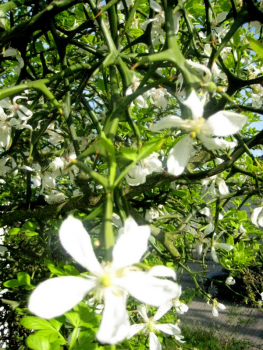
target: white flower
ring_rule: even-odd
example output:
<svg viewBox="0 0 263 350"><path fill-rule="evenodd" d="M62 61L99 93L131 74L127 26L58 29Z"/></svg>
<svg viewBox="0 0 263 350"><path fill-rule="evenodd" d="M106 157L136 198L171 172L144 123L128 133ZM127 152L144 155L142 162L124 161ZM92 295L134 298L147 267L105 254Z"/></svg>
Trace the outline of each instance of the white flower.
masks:
<svg viewBox="0 0 263 350"><path fill-rule="evenodd" d="M132 80L132 84L126 91L126 95L130 95L137 89L140 84L140 80L137 78L135 74L133 74ZM137 103L139 107L144 108L148 108L148 105L145 98L141 95L139 95L135 100Z"/></svg>
<svg viewBox="0 0 263 350"><path fill-rule="evenodd" d="M153 222L153 220L158 218L159 216L159 211L156 209L152 207L152 208L146 210L145 219L149 222Z"/></svg>
<svg viewBox="0 0 263 350"><path fill-rule="evenodd" d="M214 234L214 237L212 241L211 253L212 259L215 261L213 262L219 263L219 260L217 256L215 248L220 248L225 250L230 251L234 248L232 245L225 243L220 243L216 241L215 242L216 234Z"/></svg>
<svg viewBox="0 0 263 350"><path fill-rule="evenodd" d="M13 100L13 104L11 103L6 99L1 100L0 102L0 106L4 108L8 109L12 112L11 113L9 116L9 117L13 117L17 114L20 120L24 122L25 122L32 117L33 113L29 109L22 105L16 103L17 100L20 99L27 99L27 97L21 96L16 96Z"/></svg>
<svg viewBox="0 0 263 350"><path fill-rule="evenodd" d="M227 308L221 303L217 302L217 300L215 299L213 299L212 306L212 313L214 317L217 317L218 315L218 311L219 309L224 310Z"/></svg>
<svg viewBox="0 0 263 350"><path fill-rule="evenodd" d="M252 223L258 227L260 226L263 227L263 206L260 207L256 208L255 208L252 213L251 218Z"/></svg>
<svg viewBox="0 0 263 350"><path fill-rule="evenodd" d="M260 293L261 299L263 302L263 292Z"/></svg>
<svg viewBox="0 0 263 350"><path fill-rule="evenodd" d="M179 286L178 293L178 294L175 299L172 300L161 306L160 305L159 312L162 312L163 309L167 311L163 312L165 313L173 307L175 308L175 311L179 314L183 314L187 312L189 308L187 305L179 300L181 293L181 286Z"/></svg>
<svg viewBox="0 0 263 350"><path fill-rule="evenodd" d="M151 174L154 172L160 172L162 169L162 163L158 158L158 154L154 152L148 157L140 161L139 165L134 165L128 173L125 178L129 185L133 186L137 186L138 185L146 182L146 176Z"/></svg>
<svg viewBox="0 0 263 350"><path fill-rule="evenodd" d="M205 98L200 101L195 91L193 90L185 102L181 102L190 109L192 115L192 119L183 119L177 116L171 115L164 118L156 123L151 129L153 132L168 128L180 128L189 133L189 134L181 139L170 151L167 162L168 172L176 176L181 174L187 164L193 150L193 139L197 137L207 149L212 150L230 148L233 146L233 142L229 142L223 139L216 138L212 138L211 135L222 137L232 135L238 132L245 124L247 120L246 116L231 112L225 111L221 111L211 116L206 121L203 117Z"/></svg>
<svg viewBox="0 0 263 350"><path fill-rule="evenodd" d="M11 57L15 56L15 57L18 62L18 66L13 67L13 68L17 74L20 74L21 68L25 67L24 66L24 62L23 58L19 55L19 51L16 49L10 47L3 53L3 57Z"/></svg>
<svg viewBox="0 0 263 350"><path fill-rule="evenodd" d="M168 102L165 97L165 95L168 95L167 90L163 88L157 88L159 89L153 88L149 90L147 94L150 98L150 102L156 106L160 108L166 109Z"/></svg>
<svg viewBox="0 0 263 350"><path fill-rule="evenodd" d="M179 341L183 343L182 339L181 332L180 328L176 325L172 324L159 324L155 323L170 309L168 308L160 307L156 313L153 317L148 318L146 309L145 305L139 305L137 308L138 312L143 319L145 323L141 324L133 324L130 328L130 332L128 338L129 339L141 330L145 329L149 335L149 346L150 350L161 350L161 344L158 339L158 338L154 333L160 331L173 336Z"/></svg>
<svg viewBox="0 0 263 350"><path fill-rule="evenodd" d="M234 285L236 283L235 279L231 276L227 277L227 278L225 282L227 285Z"/></svg>
<svg viewBox="0 0 263 350"><path fill-rule="evenodd" d="M62 223L59 234L62 245L75 260L86 269L90 271L90 275L84 275L83 278L72 276L53 278L42 283L34 290L29 299L29 310L41 318L53 318L66 312L82 300L88 292L94 291L95 297L98 301L104 300L104 310L100 328L97 334L97 339L102 343L114 344L120 342L128 335L130 326L129 319L126 309L126 301L128 293L140 301L155 306L160 306L177 295L179 286L171 281L159 279L154 276L175 278L175 272L171 269L164 266L155 266L147 272L141 271L131 265L139 262L147 247L150 230L150 226L138 226L130 216L125 222L124 227L120 229L120 235L112 251L113 262L99 263L93 250L90 237L79 220L70 216Z"/></svg>
<svg viewBox="0 0 263 350"><path fill-rule="evenodd" d="M220 194L223 195L225 195L229 193L228 187L223 179L217 175L214 175L214 176L204 179L201 182L202 185L205 186L205 192L209 183L211 182L210 186L209 187L209 192L214 196L216 196L217 195L215 187L216 183L218 185L218 189Z"/></svg>

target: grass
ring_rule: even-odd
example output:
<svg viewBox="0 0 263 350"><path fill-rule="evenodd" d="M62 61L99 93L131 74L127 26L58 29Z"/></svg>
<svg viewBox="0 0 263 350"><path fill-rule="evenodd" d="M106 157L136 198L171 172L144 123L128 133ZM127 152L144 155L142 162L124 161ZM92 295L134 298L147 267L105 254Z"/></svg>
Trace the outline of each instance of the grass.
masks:
<svg viewBox="0 0 263 350"><path fill-rule="evenodd" d="M252 350L256 349L259 350L263 350L263 347L258 344L254 344L250 341L231 338L219 333L215 335L214 331L197 328L193 328L185 325L182 329L182 333L185 338L185 343L180 344L178 343L166 343L167 349L172 350Z"/></svg>

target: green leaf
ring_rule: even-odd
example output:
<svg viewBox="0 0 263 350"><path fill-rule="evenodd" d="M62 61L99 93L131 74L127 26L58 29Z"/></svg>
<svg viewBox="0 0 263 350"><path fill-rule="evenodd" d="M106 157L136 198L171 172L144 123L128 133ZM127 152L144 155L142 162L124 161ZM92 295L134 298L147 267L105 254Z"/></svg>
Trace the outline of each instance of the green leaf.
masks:
<svg viewBox="0 0 263 350"><path fill-rule="evenodd" d="M255 53L259 56L260 60L263 60L263 45L256 39L247 37L248 43L249 41L250 46Z"/></svg>
<svg viewBox="0 0 263 350"><path fill-rule="evenodd" d="M47 320L41 319L37 317L33 316L28 316L24 318L20 321L20 322L22 326L28 329L37 330L43 330L56 331L56 330Z"/></svg>
<svg viewBox="0 0 263 350"><path fill-rule="evenodd" d="M38 334L32 334L34 335L29 335L29 336L26 340L26 344L30 349L37 350L50 350L50 345L48 341L45 337L41 336L36 335Z"/></svg>
<svg viewBox="0 0 263 350"><path fill-rule="evenodd" d="M247 213L244 209L244 211L241 211L237 212L237 218L239 221L243 221L247 219Z"/></svg>
<svg viewBox="0 0 263 350"><path fill-rule="evenodd" d="M36 227L37 226L33 223L29 221L28 221L24 223L23 228L24 228L30 231L35 231Z"/></svg>
<svg viewBox="0 0 263 350"><path fill-rule="evenodd" d="M30 237L38 235L38 233L37 232L27 231L25 233L26 236Z"/></svg>
<svg viewBox="0 0 263 350"><path fill-rule="evenodd" d="M17 235L20 231L21 233L21 228L13 228L9 230L8 234L11 235Z"/></svg>
<svg viewBox="0 0 263 350"><path fill-rule="evenodd" d="M187 191L185 190L173 190L172 193L177 196L182 198L187 196Z"/></svg>
<svg viewBox="0 0 263 350"><path fill-rule="evenodd" d="M81 320L79 314L76 312L73 311L65 313L66 318L67 317L74 327L80 327L81 323Z"/></svg>
<svg viewBox="0 0 263 350"><path fill-rule="evenodd" d="M15 279L11 279L11 280L5 282L4 285L5 287L10 288L15 288L22 285L20 283L19 281Z"/></svg>
<svg viewBox="0 0 263 350"><path fill-rule="evenodd" d="M27 273L23 272L19 272L17 275L17 280L19 281L20 285L30 285L30 277Z"/></svg>
<svg viewBox="0 0 263 350"><path fill-rule="evenodd" d="M120 149L120 157L122 157L126 159L134 161L135 159L136 161L137 153L136 149L133 148L123 147L121 148Z"/></svg>
<svg viewBox="0 0 263 350"><path fill-rule="evenodd" d="M65 272L69 275L77 276L81 273L73 266L69 265L65 265L64 268Z"/></svg>

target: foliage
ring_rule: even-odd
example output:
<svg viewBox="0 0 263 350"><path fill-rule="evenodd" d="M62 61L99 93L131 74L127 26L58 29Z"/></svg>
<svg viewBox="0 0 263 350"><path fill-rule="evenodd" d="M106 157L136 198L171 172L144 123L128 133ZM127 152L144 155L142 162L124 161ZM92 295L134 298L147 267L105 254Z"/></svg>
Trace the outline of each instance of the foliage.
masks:
<svg viewBox="0 0 263 350"><path fill-rule="evenodd" d="M148 251L136 268L146 270L158 264L189 274L193 278L197 293L216 307L216 301L198 285L197 273L190 271L189 262L194 261L200 264L200 273L204 275L206 259L214 258L235 277L242 276L249 292L245 297L262 309L262 275L262 159L255 154L262 149L263 132L253 122L259 122L263 113L262 60L262 29L263 17L262 0L228 1L162 0L113 0L100 3L94 0L20 0L10 1L2 0L0 6L0 75L1 79L0 102L0 225L2 231L0 251L0 345L15 349L58 350L63 348L105 350L111 346L97 343L96 337L101 317L95 304L88 303L90 296L64 315L56 319L44 320L31 315L27 308L29 294L41 282L55 276L82 276L85 271L61 246L58 236L59 227L69 214L82 221L91 238L96 256L101 261L111 261L111 251L120 229L130 214L139 225L151 225ZM127 340L115 347L143 350L148 345L148 337L141 333L138 337ZM132 322L136 322L136 300L129 297L127 307ZM174 312L170 311L160 322L175 323ZM157 335L164 349L172 337ZM223 126L229 121L229 130Z"/></svg>

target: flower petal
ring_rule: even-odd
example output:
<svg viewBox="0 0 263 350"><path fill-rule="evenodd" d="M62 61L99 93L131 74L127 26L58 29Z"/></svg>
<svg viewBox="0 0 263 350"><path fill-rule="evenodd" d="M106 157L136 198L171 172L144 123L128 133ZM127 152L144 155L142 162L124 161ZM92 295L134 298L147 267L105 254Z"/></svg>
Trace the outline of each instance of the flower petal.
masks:
<svg viewBox="0 0 263 350"><path fill-rule="evenodd" d="M214 246L211 248L211 255L214 262L219 263L219 260L216 253Z"/></svg>
<svg viewBox="0 0 263 350"><path fill-rule="evenodd" d="M48 319L56 317L61 315L69 310L77 304L84 298L86 294L94 288L96 284L94 279L86 279L77 277L69 276L53 278L40 283L31 295L29 299L28 307L31 312L39 317Z"/></svg>
<svg viewBox="0 0 263 350"><path fill-rule="evenodd" d="M134 297L141 302L146 303L150 305L159 307L160 305L164 304L178 295L180 289L179 285L171 281L166 280L162 280L148 275L147 273L139 271L132 271L127 273L125 277L119 278L117 283L121 287L125 289Z"/></svg>
<svg viewBox="0 0 263 350"><path fill-rule="evenodd" d="M99 274L103 271L101 266L96 257L92 247L91 240L89 235L85 229L81 221L70 216L65 220L64 220L60 228L59 233L60 240L62 245L69 254L81 265L93 273Z"/></svg>
<svg viewBox="0 0 263 350"><path fill-rule="evenodd" d="M159 320L164 315L173 307L173 305L172 301L170 301L160 306L154 316L153 319L155 321Z"/></svg>
<svg viewBox="0 0 263 350"><path fill-rule="evenodd" d="M203 116L205 99L204 97L201 102L194 89L192 91L186 100L184 101L180 99L181 102L190 109L192 115L192 119L197 119Z"/></svg>
<svg viewBox="0 0 263 350"><path fill-rule="evenodd" d="M134 219L132 217L128 217L124 223L124 227L119 230L120 235L114 247L112 252L113 260L112 265L113 263L114 268L118 269L129 266L139 262L142 256L147 249L147 245L150 234L150 226L146 225L138 226Z"/></svg>
<svg viewBox="0 0 263 350"><path fill-rule="evenodd" d="M212 134L216 136L227 136L232 135L238 132L245 125L247 121L247 117L244 115L226 111L221 111L211 116L207 119L206 126L211 134Z"/></svg>
<svg viewBox="0 0 263 350"><path fill-rule="evenodd" d="M177 116L171 115L166 117L165 117L153 125L150 130L154 132L164 129L168 128L172 128L181 127L181 126L184 122L184 120Z"/></svg>
<svg viewBox="0 0 263 350"><path fill-rule="evenodd" d="M257 207L259 208L255 208L252 213L251 218L252 223L258 227L259 227L258 224L258 217L261 212L263 209L263 207Z"/></svg>
<svg viewBox="0 0 263 350"><path fill-rule="evenodd" d="M181 334L181 330L180 329L177 325L169 324L158 324L154 326L156 327L155 328L167 334L172 335L177 335Z"/></svg>
<svg viewBox="0 0 263 350"><path fill-rule="evenodd" d="M144 328L145 328L145 324L134 324L130 326L129 335L128 334L127 339L129 339L139 332L141 330Z"/></svg>
<svg viewBox="0 0 263 350"><path fill-rule="evenodd" d="M159 265L151 268L148 272L149 275L156 277L169 277L175 279L176 279L176 275L175 271L171 268L165 266Z"/></svg>
<svg viewBox="0 0 263 350"><path fill-rule="evenodd" d="M128 336L130 328L130 324L128 315L126 309L126 298L125 293L121 293L115 294L108 288L104 293L105 305L101 323L97 336L98 341L102 343L115 344L122 341Z"/></svg>
<svg viewBox="0 0 263 350"><path fill-rule="evenodd" d="M218 317L218 311L216 307L214 305L212 308L212 313L214 317Z"/></svg>
<svg viewBox="0 0 263 350"><path fill-rule="evenodd" d="M202 141L203 145L209 150L225 149L228 148L230 149L235 147L236 146L236 142L230 142L223 139L208 137L203 133L199 133L201 134L198 134L198 138Z"/></svg>
<svg viewBox="0 0 263 350"><path fill-rule="evenodd" d="M143 305L138 305L137 308L138 312L143 319L146 323L149 321L147 314L146 306L142 304Z"/></svg>
<svg viewBox="0 0 263 350"><path fill-rule="evenodd" d="M220 194L225 195L229 193L228 187L225 182L222 178L217 177L216 182L217 182Z"/></svg>
<svg viewBox="0 0 263 350"><path fill-rule="evenodd" d="M159 341L158 337L152 332L150 332L149 335L149 349L152 350L162 350L161 343Z"/></svg>
<svg viewBox="0 0 263 350"><path fill-rule="evenodd" d="M216 242L215 241L214 246L225 250L230 251L234 248L232 245L225 243L220 243Z"/></svg>
<svg viewBox="0 0 263 350"><path fill-rule="evenodd" d="M167 164L168 172L173 175L178 176L183 173L184 170L189 160L193 147L192 142L193 144L192 138L188 135L183 138L171 149L168 157Z"/></svg>

